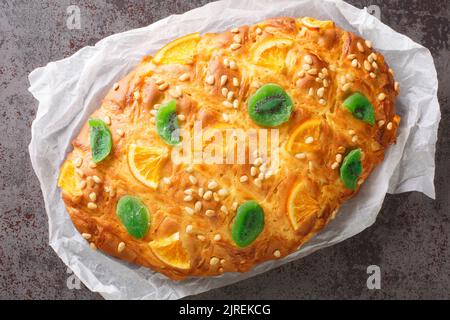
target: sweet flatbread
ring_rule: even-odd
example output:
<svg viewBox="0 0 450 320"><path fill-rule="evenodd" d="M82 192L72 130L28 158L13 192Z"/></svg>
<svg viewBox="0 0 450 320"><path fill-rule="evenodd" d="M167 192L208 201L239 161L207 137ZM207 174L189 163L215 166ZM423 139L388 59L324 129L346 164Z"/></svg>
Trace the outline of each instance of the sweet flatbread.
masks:
<svg viewBox="0 0 450 320"><path fill-rule="evenodd" d="M73 142L73 151L69 153L62 167L58 183L68 212L75 226L92 247L118 258L153 269L173 279L180 279L190 276L212 276L227 272L244 272L264 261L281 258L296 250L335 217L340 205L355 194L377 164L383 160L385 149L395 141L400 118L395 113L395 100L399 87L382 55L374 51L371 42L339 28L333 22L304 18L272 18L251 26L243 26L218 34L191 34L169 43L152 57L148 56L127 76L114 85ZM192 134L199 120L204 132L211 130L242 129L245 133L266 130L269 142L277 141L277 148L264 152L251 150L249 142L244 145L245 163L174 162L173 153L186 138L175 134L178 128ZM228 142L222 146L227 150L240 148ZM200 151L205 151L212 139L203 143Z"/></svg>

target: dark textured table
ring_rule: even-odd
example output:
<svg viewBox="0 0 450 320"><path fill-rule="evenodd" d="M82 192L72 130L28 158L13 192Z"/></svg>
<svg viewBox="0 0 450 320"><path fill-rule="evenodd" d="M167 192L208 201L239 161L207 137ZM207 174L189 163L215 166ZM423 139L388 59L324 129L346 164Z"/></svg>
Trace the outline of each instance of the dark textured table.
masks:
<svg viewBox="0 0 450 320"><path fill-rule="evenodd" d="M208 299L279 299L352 298L356 299L375 298L450 298L450 221L449 216L450 168L450 106L449 45L450 1L423 1L419 0L401 1L352 1L358 7L378 5L381 10L381 20L393 28L429 48L434 58L440 83L439 94L442 116L437 147L435 184L437 192L435 201L419 193L409 193L387 196L377 221L373 226L356 236L338 245L322 250L303 259L242 282L192 297ZM171 14L181 13L205 4L206 0L126 1L24 1L2 0L0 4L0 193L0 299L98 299L102 297L84 287L69 289L67 285L69 275L67 268L48 245L47 219L38 181L32 169L27 150L30 139L30 126L36 114L37 103L28 91L28 74L35 68L68 56L85 46L90 45L109 35L150 24ZM378 265L381 269L381 290L369 290L366 285L367 275L366 270L368 265ZM67 16L66 10L70 4L80 7L81 29L69 29L66 24Z"/></svg>

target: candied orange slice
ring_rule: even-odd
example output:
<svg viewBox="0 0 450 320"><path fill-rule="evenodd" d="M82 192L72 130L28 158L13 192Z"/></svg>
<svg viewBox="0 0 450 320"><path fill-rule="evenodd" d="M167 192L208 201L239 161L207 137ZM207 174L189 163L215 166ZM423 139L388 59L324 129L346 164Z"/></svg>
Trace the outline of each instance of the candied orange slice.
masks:
<svg viewBox="0 0 450 320"><path fill-rule="evenodd" d="M321 119L311 119L304 122L298 126L290 136L286 146L286 150L292 154L296 154L301 152L314 151L320 147L320 139L323 127Z"/></svg>
<svg viewBox="0 0 450 320"><path fill-rule="evenodd" d="M60 174L58 180L58 185L64 192L69 194L73 196L81 195L82 191L80 186L81 180L77 174L75 174L75 168L73 162L67 159L64 163L61 169Z"/></svg>
<svg viewBox="0 0 450 320"><path fill-rule="evenodd" d="M151 188L156 189L158 185L160 177L159 171L168 154L167 149L163 148L144 146L134 144L130 144L128 148L127 158L129 167L134 177L145 185Z"/></svg>
<svg viewBox="0 0 450 320"><path fill-rule="evenodd" d="M329 20L323 20L325 21L315 19L310 17L302 17L301 20L302 24L309 28L316 28L314 29L323 28L331 28L334 26L334 22Z"/></svg>
<svg viewBox="0 0 450 320"><path fill-rule="evenodd" d="M255 64L275 70L281 71L285 67L285 63L286 57L290 47L293 45L294 41L290 39L282 38L278 38L274 39L271 39L263 42L253 49L252 57Z"/></svg>
<svg viewBox="0 0 450 320"><path fill-rule="evenodd" d="M169 43L159 50L155 55L152 61L157 64L186 64L192 62L194 54L197 44L200 39L200 33L193 33L177 39Z"/></svg>
<svg viewBox="0 0 450 320"><path fill-rule="evenodd" d="M176 268L185 270L190 268L190 260L188 254L184 248L179 236L179 232L177 232L168 237L151 241L149 245L154 255L159 259L166 264Z"/></svg>
<svg viewBox="0 0 450 320"><path fill-rule="evenodd" d="M294 186L288 198L288 213L289 219L294 229L296 230L300 228L303 221L309 216L318 213L320 209L320 206L318 200L314 199L312 195L310 194L309 189L305 181L302 181Z"/></svg>

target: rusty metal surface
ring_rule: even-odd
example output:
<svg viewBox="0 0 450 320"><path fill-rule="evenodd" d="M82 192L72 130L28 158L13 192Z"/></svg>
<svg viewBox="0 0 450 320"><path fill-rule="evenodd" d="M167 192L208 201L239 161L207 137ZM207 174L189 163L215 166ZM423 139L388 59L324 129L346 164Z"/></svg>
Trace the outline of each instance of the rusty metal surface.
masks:
<svg viewBox="0 0 450 320"><path fill-rule="evenodd" d="M362 233L338 245L322 250L303 259L242 282L195 296L189 299L241 299L388 298L450 298L450 215L449 209L450 179L448 172L450 165L450 106L449 45L450 5L448 1L422 1L418 0L400 1L365 1L352 0L348 1L358 7L378 5L381 10L381 20L393 28L429 48L434 58L440 83L439 94L442 116L436 155L436 202L419 193L409 193L387 196L377 222ZM65 266L48 245L48 226L39 185L31 167L27 150L30 139L30 127L36 113L37 103L27 91L28 83L27 77L30 71L51 61L67 57L86 45L93 45L102 38L115 33L147 25L171 14L181 13L209 2L204 0L128 1L43 1L8 0L0 2L0 235L0 299L102 299L84 287L70 289L66 284L72 280ZM378 265L381 269L381 290L368 290L366 286L368 265ZM68 5L78 5L81 15L81 29L70 30L66 24Z"/></svg>

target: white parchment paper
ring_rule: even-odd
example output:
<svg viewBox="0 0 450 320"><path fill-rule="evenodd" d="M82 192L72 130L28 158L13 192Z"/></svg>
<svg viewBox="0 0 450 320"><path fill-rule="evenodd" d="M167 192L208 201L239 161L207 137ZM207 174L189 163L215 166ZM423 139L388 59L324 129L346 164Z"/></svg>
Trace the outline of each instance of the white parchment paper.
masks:
<svg viewBox="0 0 450 320"><path fill-rule="evenodd" d="M32 126L32 138L29 148L32 165L40 182L48 216L50 245L90 290L98 292L107 299L176 299L233 283L305 256L321 248L333 245L360 232L374 223L386 193L397 193L416 190L434 199L434 156L440 112L437 96L438 85L435 67L429 50L393 30L366 12L339 0L277 0L217 1L181 15L173 15L146 27L118 34L105 38L92 47L85 47L70 57L34 70L29 76L30 86L29 90L39 102L37 116ZM359 194L342 207L336 219L298 251L281 260L265 262L246 274L227 274L214 278L194 278L179 282L175 282L153 271L126 263L92 250L75 229L66 211L56 184L60 165L71 148L70 143L88 117L100 104L101 100L114 82L118 81L136 65L144 55L153 53L170 40L192 32L220 32L238 25L255 23L263 19L277 16L311 16L320 19L333 19L341 28L355 32L372 41L375 48L385 56L401 85L401 93L397 102L397 111L402 118L396 145L389 147L385 160L372 174L363 186Z"/></svg>

